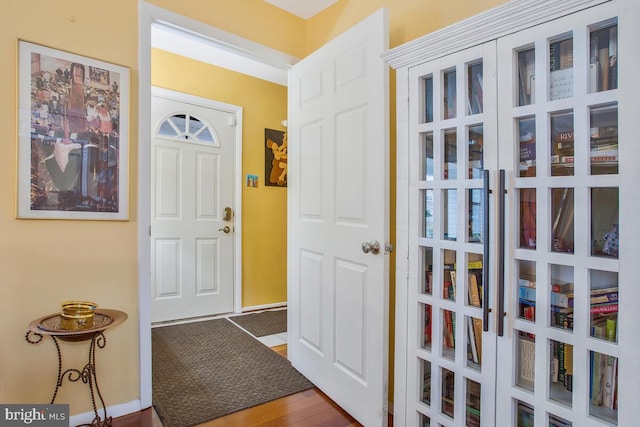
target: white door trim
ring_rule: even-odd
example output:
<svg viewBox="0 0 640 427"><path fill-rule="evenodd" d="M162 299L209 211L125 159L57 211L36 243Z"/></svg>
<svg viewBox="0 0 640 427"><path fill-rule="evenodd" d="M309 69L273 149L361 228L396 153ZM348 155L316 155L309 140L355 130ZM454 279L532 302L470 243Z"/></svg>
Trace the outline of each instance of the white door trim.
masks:
<svg viewBox="0 0 640 427"><path fill-rule="evenodd" d="M292 62L292 56L274 50L218 29L139 0L138 39L138 60L139 76L138 99L138 194L137 206L138 214L137 238L138 244L139 349L140 355L140 408L145 409L152 405L151 302L150 264L150 240L149 231L151 214L150 210L151 168L151 144L152 132L150 127L151 119L151 97L152 93L151 76L151 28L154 23L170 24L196 34L206 35L208 39L217 41L231 51L243 52L272 65L277 64L286 70ZM235 312L241 312L241 240L239 236L236 245L236 265L234 307ZM242 153L237 156L236 172L237 176L236 211L237 215L241 215L242 169ZM237 115L237 133L242 131L242 110ZM236 223L238 227L237 237L241 232L241 216ZM241 137L237 146L242 148Z"/></svg>

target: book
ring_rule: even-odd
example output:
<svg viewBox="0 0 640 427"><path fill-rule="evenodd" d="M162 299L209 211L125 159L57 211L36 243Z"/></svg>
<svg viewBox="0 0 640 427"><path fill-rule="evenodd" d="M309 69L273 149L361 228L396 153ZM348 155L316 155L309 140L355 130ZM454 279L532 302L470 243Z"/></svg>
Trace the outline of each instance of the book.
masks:
<svg viewBox="0 0 640 427"><path fill-rule="evenodd" d="M536 300L536 288L531 287L519 286L518 291L519 289L519 297L521 300L525 300L535 302Z"/></svg>
<svg viewBox="0 0 640 427"><path fill-rule="evenodd" d="M471 359L475 363L479 363L479 355L477 346L476 341L476 336L474 330L472 317L468 317L468 341L471 352Z"/></svg>
<svg viewBox="0 0 640 427"><path fill-rule="evenodd" d="M480 289L477 278L477 275L473 273L469 273L469 280L468 280L470 304L475 307L481 307ZM482 335L483 331L482 324L482 319L473 317L471 317L476 347L478 355L478 363L481 363L482 357Z"/></svg>
<svg viewBox="0 0 640 427"><path fill-rule="evenodd" d="M519 379L532 387L534 381L535 373L535 341L526 335L520 335L518 339L519 351L519 363L518 367L519 371Z"/></svg>
<svg viewBox="0 0 640 427"><path fill-rule="evenodd" d="M617 378L617 358L607 355L604 367L603 376L602 389L602 406L613 409L614 403L614 390L616 386Z"/></svg>
<svg viewBox="0 0 640 427"><path fill-rule="evenodd" d="M602 405L602 354L597 352L591 352L590 355L590 395L591 401L593 405L598 406Z"/></svg>
<svg viewBox="0 0 640 427"><path fill-rule="evenodd" d="M591 306L590 310L591 314L600 314L617 313L618 311L618 305L617 303L613 303L611 304L599 304L591 305Z"/></svg>
<svg viewBox="0 0 640 427"><path fill-rule="evenodd" d="M617 290L610 292L595 294L591 294L590 302L593 306L593 304L609 304L618 302L618 294Z"/></svg>
<svg viewBox="0 0 640 427"><path fill-rule="evenodd" d="M556 280L552 282L551 289L554 292L566 293L571 292L574 290L574 284L571 282L565 282Z"/></svg>
<svg viewBox="0 0 640 427"><path fill-rule="evenodd" d="M574 304L574 298L573 293L554 292L552 290L550 300L551 305L566 308L573 308Z"/></svg>
<svg viewBox="0 0 640 427"><path fill-rule="evenodd" d="M573 346L569 344L564 344L564 357L565 375L565 379L564 383L565 387L568 391L572 391L573 387Z"/></svg>

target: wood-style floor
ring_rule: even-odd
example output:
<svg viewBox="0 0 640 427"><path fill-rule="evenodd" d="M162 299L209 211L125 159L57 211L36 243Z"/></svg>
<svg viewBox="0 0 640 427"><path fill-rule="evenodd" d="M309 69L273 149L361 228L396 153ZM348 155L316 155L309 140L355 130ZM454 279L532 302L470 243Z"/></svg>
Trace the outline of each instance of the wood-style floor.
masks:
<svg viewBox="0 0 640 427"><path fill-rule="evenodd" d="M269 402L201 424L197 427L312 427L316 426L329 427L346 427L362 426L317 388L313 388L302 392ZM152 409L148 409L137 414L132 414L113 420L112 427L163 427ZM271 347L284 357L286 357L287 345ZM389 426L392 426L392 419L390 415L389 420Z"/></svg>

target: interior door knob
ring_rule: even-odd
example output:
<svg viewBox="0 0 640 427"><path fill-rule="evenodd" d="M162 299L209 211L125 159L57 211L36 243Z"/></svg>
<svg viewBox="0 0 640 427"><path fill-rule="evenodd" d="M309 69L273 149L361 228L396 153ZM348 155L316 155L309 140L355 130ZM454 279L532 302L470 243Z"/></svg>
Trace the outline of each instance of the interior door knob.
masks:
<svg viewBox="0 0 640 427"><path fill-rule="evenodd" d="M229 226L225 226L225 227L218 230L219 231L223 231L225 233L229 233L231 230Z"/></svg>
<svg viewBox="0 0 640 427"><path fill-rule="evenodd" d="M365 253L369 253L370 252L374 254L378 253L380 249L380 245L379 242L374 240L375 241L368 242L364 242L361 247L363 252Z"/></svg>

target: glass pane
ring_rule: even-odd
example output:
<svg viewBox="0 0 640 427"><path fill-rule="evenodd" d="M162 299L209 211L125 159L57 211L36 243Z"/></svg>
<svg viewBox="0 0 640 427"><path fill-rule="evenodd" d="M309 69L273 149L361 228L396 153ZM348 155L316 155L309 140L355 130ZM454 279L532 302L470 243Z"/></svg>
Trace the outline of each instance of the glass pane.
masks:
<svg viewBox="0 0 640 427"><path fill-rule="evenodd" d="M615 357L596 352L590 352L590 382L590 399L589 414L608 421L617 424L617 393L618 359Z"/></svg>
<svg viewBox="0 0 640 427"><path fill-rule="evenodd" d="M171 120L174 124L179 133L185 133L186 131L186 123L187 125L186 116L184 115L174 115L168 120Z"/></svg>
<svg viewBox="0 0 640 427"><path fill-rule="evenodd" d="M164 121L161 125L159 130L159 134L165 136L175 137L179 134L178 133L173 125L172 121L169 119Z"/></svg>
<svg viewBox="0 0 640 427"><path fill-rule="evenodd" d="M536 189L534 188L519 189L520 197L520 247L523 248L536 249Z"/></svg>
<svg viewBox="0 0 640 427"><path fill-rule="evenodd" d="M560 328L567 330L573 330L574 308L574 270L572 266L554 265L550 265L551 280L550 303L550 326Z"/></svg>
<svg viewBox="0 0 640 427"><path fill-rule="evenodd" d="M192 134L197 134L201 129L205 127L205 126L206 125L196 118L192 117L189 117L189 127L188 132Z"/></svg>
<svg viewBox="0 0 640 427"><path fill-rule="evenodd" d="M532 104L535 102L535 49L527 49L529 50L522 51L518 53L518 66L519 96L518 105L520 106Z"/></svg>
<svg viewBox="0 0 640 427"><path fill-rule="evenodd" d="M434 178L434 154L433 137L433 133L429 132L422 135L423 149L423 157L424 161L423 165L424 169L423 173L421 175L423 180L432 181Z"/></svg>
<svg viewBox="0 0 640 427"><path fill-rule="evenodd" d="M483 177L482 173L484 168L483 157L483 125L478 125L469 127L468 132L469 135L468 140L468 161L469 179L479 179Z"/></svg>
<svg viewBox="0 0 640 427"><path fill-rule="evenodd" d="M427 349L431 349L432 335L432 306L428 304L420 304L424 307L421 311L423 318L422 324L424 325L424 331L423 338L422 347Z"/></svg>
<svg viewBox="0 0 640 427"><path fill-rule="evenodd" d="M422 250L423 262L425 274L424 281L422 288L422 293L427 294L432 294L433 283L432 280L433 258L433 248L427 247L423 247Z"/></svg>
<svg viewBox="0 0 640 427"><path fill-rule="evenodd" d="M536 124L535 117L530 117L528 118L522 118L517 120L517 124L519 145L519 173L520 177L536 177Z"/></svg>
<svg viewBox="0 0 640 427"><path fill-rule="evenodd" d="M591 175L612 174L618 174L618 112L617 105L612 106L598 107L592 107L590 113L590 149Z"/></svg>
<svg viewBox="0 0 640 427"><path fill-rule="evenodd" d="M521 331L516 331L517 341L517 351L518 363L516 366L516 385L517 385L531 391L534 389L535 369L535 336L534 334Z"/></svg>
<svg viewBox="0 0 640 427"><path fill-rule="evenodd" d="M553 414L549 414L549 427L570 427L573 425L572 422L566 420L560 417Z"/></svg>
<svg viewBox="0 0 640 427"><path fill-rule="evenodd" d="M434 205L434 190L428 189L423 191L425 208L424 209L425 214L424 237L429 238L434 238L434 219L433 215Z"/></svg>
<svg viewBox="0 0 640 427"><path fill-rule="evenodd" d="M457 108L457 104L456 99L457 95L456 82L456 70L448 71L443 73L443 92L444 96L443 101L443 118L446 119L455 118L457 114L456 110Z"/></svg>
<svg viewBox="0 0 640 427"><path fill-rule="evenodd" d="M593 93L617 88L617 25L613 25L606 27L591 31L590 36L590 54L589 77L589 91Z"/></svg>
<svg viewBox="0 0 640 427"><path fill-rule="evenodd" d="M457 277L456 272L456 252L452 250L444 250L443 253L444 264L443 265L443 293L442 297L447 300L455 301L456 297L456 281Z"/></svg>
<svg viewBox="0 0 640 427"><path fill-rule="evenodd" d="M423 380L422 387L422 394L421 401L428 405L432 404L431 403L431 363L425 360L422 360L422 376Z"/></svg>
<svg viewBox="0 0 640 427"><path fill-rule="evenodd" d="M421 420L420 423L421 427L429 427L431 426L430 419L429 417L423 414L420 415Z"/></svg>
<svg viewBox="0 0 640 427"><path fill-rule="evenodd" d="M455 373L444 368L442 368L442 390L441 394L442 398L442 413L447 415L453 419L454 413L455 382Z"/></svg>
<svg viewBox="0 0 640 427"><path fill-rule="evenodd" d="M466 325L467 339L467 364L472 367L479 370L481 365L482 349L482 319L468 316L465 316L466 320L465 327Z"/></svg>
<svg viewBox="0 0 640 427"><path fill-rule="evenodd" d="M518 316L521 318L535 323L536 317L536 265L534 261L520 260L517 261L518 271Z"/></svg>
<svg viewBox="0 0 640 427"><path fill-rule="evenodd" d="M203 142L209 142L213 143L214 139L210 129L206 128L205 128L197 135L199 140Z"/></svg>
<svg viewBox="0 0 640 427"><path fill-rule="evenodd" d="M520 401L516 401L516 427L534 427L534 411L533 407L525 403Z"/></svg>
<svg viewBox="0 0 640 427"><path fill-rule="evenodd" d="M483 66L482 62L472 64L467 65L468 90L468 114L478 114L483 112Z"/></svg>
<svg viewBox="0 0 640 427"><path fill-rule="evenodd" d="M555 400L570 406L572 405L573 371L573 346L562 342L550 340L550 382L549 395L550 399Z"/></svg>
<svg viewBox="0 0 640 427"><path fill-rule="evenodd" d="M563 176L574 175L574 132L573 113L570 112L552 114L550 119L551 131L551 172L552 176Z"/></svg>
<svg viewBox="0 0 640 427"><path fill-rule="evenodd" d="M470 379L466 379L466 427L480 427L481 409L481 388L480 384Z"/></svg>
<svg viewBox="0 0 640 427"><path fill-rule="evenodd" d="M443 219L443 239L454 241L457 239L457 190L455 189L449 189L443 191L444 199L444 211L445 215Z"/></svg>
<svg viewBox="0 0 640 427"><path fill-rule="evenodd" d="M481 189L467 189L468 217L468 242L479 243L483 241L484 207L484 191Z"/></svg>
<svg viewBox="0 0 640 427"><path fill-rule="evenodd" d="M444 155L444 163L443 167L444 179L457 179L457 134L455 129L444 131L444 145L443 149Z"/></svg>
<svg viewBox="0 0 640 427"><path fill-rule="evenodd" d="M476 254L468 254L468 261L467 265L468 269L468 295L469 299L468 302L470 306L481 308L482 306L483 289L482 288L483 284L482 280L483 268L483 259L482 255Z"/></svg>
<svg viewBox="0 0 640 427"><path fill-rule="evenodd" d="M573 39L569 38L561 41L551 42L549 46L549 99L552 101L573 96Z"/></svg>
<svg viewBox="0 0 640 427"><path fill-rule="evenodd" d="M619 234L618 223L619 225L619 193L618 188L591 188L591 219L592 255L618 258L619 252L618 248Z"/></svg>
<svg viewBox="0 0 640 427"><path fill-rule="evenodd" d="M430 75L429 77L423 79L424 87L424 97L425 95L424 104L424 117L423 119L425 123L433 122L433 117L434 113L433 108L433 79Z"/></svg>
<svg viewBox="0 0 640 427"><path fill-rule="evenodd" d="M618 273L595 270L590 270L590 313L591 321L590 333L592 337L617 342L618 301Z"/></svg>
<svg viewBox="0 0 640 427"><path fill-rule="evenodd" d="M456 317L456 313L452 311L448 310L442 310L442 320L443 338L442 355L447 358L451 360L455 360L455 335Z"/></svg>
<svg viewBox="0 0 640 427"><path fill-rule="evenodd" d="M556 188L551 190L551 195L552 199L551 203L552 225L552 246L551 250L555 252L565 252L574 253L574 188Z"/></svg>

